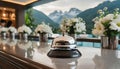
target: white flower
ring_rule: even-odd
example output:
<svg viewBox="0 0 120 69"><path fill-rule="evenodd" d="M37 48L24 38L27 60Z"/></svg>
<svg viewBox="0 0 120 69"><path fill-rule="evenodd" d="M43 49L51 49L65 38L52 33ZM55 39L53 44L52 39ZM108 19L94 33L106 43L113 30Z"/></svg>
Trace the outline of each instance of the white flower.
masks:
<svg viewBox="0 0 120 69"><path fill-rule="evenodd" d="M23 28L21 27L19 27L18 30L19 34L21 32L23 32Z"/></svg>
<svg viewBox="0 0 120 69"><path fill-rule="evenodd" d="M47 33L52 34L52 30L50 26L45 24L43 21L42 24L38 25L36 29L35 30L36 33L39 33L37 32L42 33Z"/></svg>
<svg viewBox="0 0 120 69"><path fill-rule="evenodd" d="M17 29L14 27L10 27L9 26L8 31L15 33L17 33Z"/></svg>
<svg viewBox="0 0 120 69"><path fill-rule="evenodd" d="M62 24L61 23L60 28L61 30L65 32L66 31L66 27Z"/></svg>
<svg viewBox="0 0 120 69"><path fill-rule="evenodd" d="M104 31L104 26L100 23L95 23L94 28L92 31L93 34L97 36L100 36L98 35L102 36L105 30Z"/></svg>
<svg viewBox="0 0 120 69"><path fill-rule="evenodd" d="M32 32L32 31L28 26L24 25L18 28L18 30L19 33L26 33L31 34Z"/></svg>
<svg viewBox="0 0 120 69"><path fill-rule="evenodd" d="M106 11L109 9L106 7L104 7L103 10Z"/></svg>
<svg viewBox="0 0 120 69"><path fill-rule="evenodd" d="M94 29L93 28L92 32L94 35L99 36L103 36L104 35L102 30Z"/></svg>
<svg viewBox="0 0 120 69"><path fill-rule="evenodd" d="M116 31L120 32L120 15L118 15L118 17L111 22L110 25L111 25L110 28L112 30L118 30Z"/></svg>
<svg viewBox="0 0 120 69"><path fill-rule="evenodd" d="M116 8L115 11L119 11L119 8Z"/></svg>
<svg viewBox="0 0 120 69"><path fill-rule="evenodd" d="M100 9L101 10L98 10L99 15L100 14L104 14L104 11Z"/></svg>
<svg viewBox="0 0 120 69"><path fill-rule="evenodd" d="M81 32L86 31L86 28L85 23L81 23L83 22L79 23L76 23L76 32Z"/></svg>
<svg viewBox="0 0 120 69"><path fill-rule="evenodd" d="M96 22L95 23L99 21L99 17L95 17L92 21Z"/></svg>
<svg viewBox="0 0 120 69"><path fill-rule="evenodd" d="M99 35L99 36L105 35L105 36L116 36L120 32L120 14L119 14L119 9L116 8L114 12L114 14L107 14L107 8L105 7L103 10L99 10L98 12L99 12L100 16L92 20L95 22L94 29L92 30L92 32L94 35ZM105 14L102 14L101 12L105 12ZM112 32L112 34L110 34ZM100 13L101 13L101 14Z"/></svg>
<svg viewBox="0 0 120 69"><path fill-rule="evenodd" d="M113 20L114 16L114 14L109 14L107 15L101 19L101 22L104 23L107 21Z"/></svg>
<svg viewBox="0 0 120 69"><path fill-rule="evenodd" d="M68 26L72 26L74 22L75 21L71 19L67 19L66 24L64 25Z"/></svg>
<svg viewBox="0 0 120 69"><path fill-rule="evenodd" d="M69 33L73 33L74 32L69 31L71 30L71 26L74 31L75 34L76 32L81 33L84 31L85 33L86 29L85 22L82 18L71 18L69 19L64 19L61 24L60 26L62 31Z"/></svg>
<svg viewBox="0 0 120 69"><path fill-rule="evenodd" d="M5 32L9 31L8 30L8 28L3 27L1 28L0 29L0 33Z"/></svg>
<svg viewBox="0 0 120 69"><path fill-rule="evenodd" d="M71 18L72 22L79 22L79 19L77 18L72 18L72 20Z"/></svg>

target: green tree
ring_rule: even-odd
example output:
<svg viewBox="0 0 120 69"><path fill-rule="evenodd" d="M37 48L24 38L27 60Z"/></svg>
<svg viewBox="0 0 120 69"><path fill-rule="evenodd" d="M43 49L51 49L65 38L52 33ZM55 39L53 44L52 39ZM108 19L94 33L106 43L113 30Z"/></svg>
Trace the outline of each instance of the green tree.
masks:
<svg viewBox="0 0 120 69"><path fill-rule="evenodd" d="M25 11L25 24L33 30L35 29L37 25L33 23L34 21L34 19L32 13L33 9L29 9Z"/></svg>

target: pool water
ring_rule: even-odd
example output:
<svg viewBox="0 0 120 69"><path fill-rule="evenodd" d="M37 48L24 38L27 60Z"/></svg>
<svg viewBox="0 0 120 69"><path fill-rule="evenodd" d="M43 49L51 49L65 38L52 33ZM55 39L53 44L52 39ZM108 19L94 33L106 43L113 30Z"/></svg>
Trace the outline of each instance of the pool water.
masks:
<svg viewBox="0 0 120 69"><path fill-rule="evenodd" d="M77 46L79 46L90 47L101 48L101 43L91 42L77 42ZM93 35L89 34L88 33L88 38L93 38ZM118 48L119 51L120 49L120 45L119 43L117 48Z"/></svg>

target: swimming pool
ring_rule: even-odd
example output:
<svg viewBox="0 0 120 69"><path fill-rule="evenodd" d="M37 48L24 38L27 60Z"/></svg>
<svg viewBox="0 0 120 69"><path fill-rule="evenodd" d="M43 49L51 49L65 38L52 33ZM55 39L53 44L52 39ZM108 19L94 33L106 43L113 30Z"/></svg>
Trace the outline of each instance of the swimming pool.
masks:
<svg viewBox="0 0 120 69"><path fill-rule="evenodd" d="M77 42L77 46L79 46L90 47L101 48L101 43L91 42ZM94 38L94 36L90 34L88 34L88 38ZM120 44L118 44L118 50L120 50Z"/></svg>

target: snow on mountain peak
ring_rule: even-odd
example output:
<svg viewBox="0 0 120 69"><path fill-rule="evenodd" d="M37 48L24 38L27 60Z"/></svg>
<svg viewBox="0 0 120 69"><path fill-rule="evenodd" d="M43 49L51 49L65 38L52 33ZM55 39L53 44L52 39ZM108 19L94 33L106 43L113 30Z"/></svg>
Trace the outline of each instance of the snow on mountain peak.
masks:
<svg viewBox="0 0 120 69"><path fill-rule="evenodd" d="M71 18L75 17L80 13L82 12L78 9L76 8L72 8L68 11L63 12L60 10L56 10L48 15L50 19L51 19L55 22L57 23L61 23L61 22L63 18L64 17Z"/></svg>

